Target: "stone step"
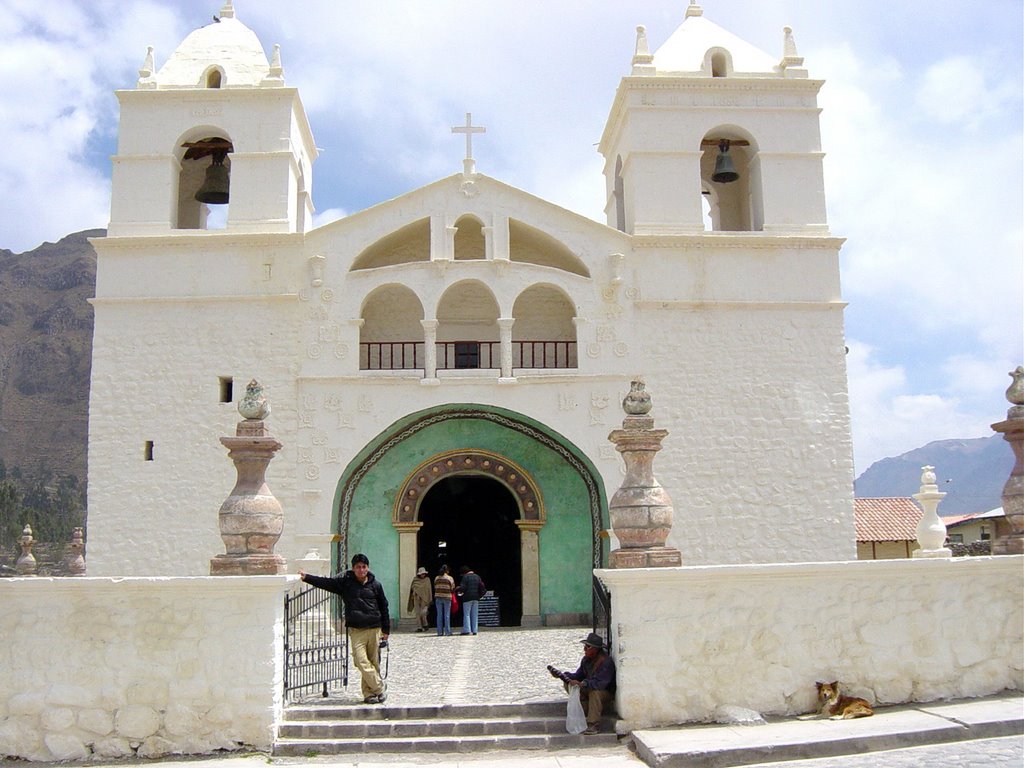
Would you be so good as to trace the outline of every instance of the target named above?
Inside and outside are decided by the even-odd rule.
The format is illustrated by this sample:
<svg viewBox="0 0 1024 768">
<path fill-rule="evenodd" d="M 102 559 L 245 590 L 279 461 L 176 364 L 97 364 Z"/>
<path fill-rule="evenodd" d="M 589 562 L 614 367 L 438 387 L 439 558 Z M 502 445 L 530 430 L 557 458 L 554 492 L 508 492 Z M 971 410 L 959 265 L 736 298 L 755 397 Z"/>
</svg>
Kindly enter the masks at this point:
<svg viewBox="0 0 1024 768">
<path fill-rule="evenodd" d="M 545 750 L 603 746 L 613 746 L 619 742 L 613 732 L 586 736 L 563 733 L 559 734 L 510 734 L 448 737 L 416 736 L 401 738 L 363 739 L 279 739 L 274 745 L 273 756 L 305 756 L 392 752 L 397 753 L 462 753 L 495 750 L 513 750 L 524 749 Z"/>
<path fill-rule="evenodd" d="M 441 753 L 515 749 L 554 749 L 617 745 L 614 718 L 603 718 L 600 734 L 589 736 L 567 734 L 565 730 L 566 702 L 562 700 L 519 704 L 478 704 L 393 706 L 310 704 L 286 708 L 273 749 L 273 755 L 292 756 L 328 755 L 372 752 L 400 752 Z"/>
<path fill-rule="evenodd" d="M 305 739 L 316 740 L 358 738 L 400 738 L 418 736 L 450 737 L 513 734 L 518 735 L 565 734 L 565 718 L 532 718 L 512 717 L 508 718 L 449 718 L 324 721 L 290 721 L 279 725 L 278 739 Z"/>
<path fill-rule="evenodd" d="M 328 720 L 336 721 L 347 720 L 376 720 L 446 718 L 450 719 L 473 718 L 536 717 L 566 717 L 566 701 L 562 700 L 536 702 L 520 704 L 504 703 L 422 705 L 399 705 L 395 706 L 315 704 L 294 705 L 285 708 L 283 718 L 284 722 L 295 721 Z"/>
</svg>

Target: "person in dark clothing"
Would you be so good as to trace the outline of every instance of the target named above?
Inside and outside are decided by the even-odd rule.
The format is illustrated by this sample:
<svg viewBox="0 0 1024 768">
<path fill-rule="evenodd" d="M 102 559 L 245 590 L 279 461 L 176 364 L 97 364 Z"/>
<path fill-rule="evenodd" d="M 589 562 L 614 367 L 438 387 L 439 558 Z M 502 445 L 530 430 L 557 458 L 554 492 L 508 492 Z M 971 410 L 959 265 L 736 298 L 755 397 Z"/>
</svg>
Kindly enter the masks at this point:
<svg viewBox="0 0 1024 768">
<path fill-rule="evenodd" d="M 366 704 L 383 703 L 386 699 L 386 684 L 380 674 L 380 648 L 388 639 L 390 632 L 390 622 L 388 602 L 380 583 L 369 570 L 369 561 L 365 554 L 355 554 L 352 559 L 352 570 L 346 571 L 341 577 L 322 577 L 299 572 L 301 580 L 314 586 L 339 595 L 343 601 L 345 621 L 349 634 L 353 660 L 361 675 L 361 690 Z"/>
<path fill-rule="evenodd" d="M 614 661 L 605 649 L 602 638 L 597 634 L 592 632 L 582 642 L 584 646 L 584 656 L 576 672 L 570 673 L 561 671 L 549 665 L 548 670 L 553 676 L 562 680 L 568 690 L 570 686 L 578 686 L 580 690 L 581 700 L 586 710 L 587 728 L 583 732 L 586 736 L 598 733 L 599 723 L 604 707 L 613 700 L 616 687 Z"/>
<path fill-rule="evenodd" d="M 478 630 L 478 617 L 479 601 L 487 591 L 482 579 L 466 565 L 460 569 L 461 578 L 457 592 L 461 602 L 463 613 L 463 622 L 462 635 L 476 635 Z"/>
</svg>

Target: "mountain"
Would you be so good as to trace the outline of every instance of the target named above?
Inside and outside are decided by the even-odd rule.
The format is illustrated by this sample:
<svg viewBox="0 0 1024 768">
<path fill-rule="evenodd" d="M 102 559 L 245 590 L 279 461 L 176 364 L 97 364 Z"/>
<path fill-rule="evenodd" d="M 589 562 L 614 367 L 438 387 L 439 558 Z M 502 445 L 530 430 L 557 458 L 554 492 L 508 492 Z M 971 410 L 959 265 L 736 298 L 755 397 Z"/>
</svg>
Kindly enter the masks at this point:
<svg viewBox="0 0 1024 768">
<path fill-rule="evenodd" d="M 70 234 L 56 243 L 45 243 L 33 250 L 19 254 L 0 249 L 0 460 L 6 474 L 20 474 L 29 477 L 73 476 L 84 486 L 86 471 L 87 415 L 91 360 L 93 312 L 87 299 L 94 295 L 96 272 L 96 253 L 87 238 L 103 236 L 106 231 L 99 229 Z"/>
<path fill-rule="evenodd" d="M 860 498 L 892 496 L 911 496 L 920 489 L 921 466 L 934 466 L 940 490 L 948 494 L 938 506 L 938 515 L 945 516 L 988 511 L 1002 505 L 1001 494 L 1014 463 L 1013 453 L 1008 443 L 997 433 L 989 437 L 972 439 L 955 439 L 936 441 L 893 458 L 887 458 L 874 463 L 855 481 L 855 495 Z"/>
</svg>

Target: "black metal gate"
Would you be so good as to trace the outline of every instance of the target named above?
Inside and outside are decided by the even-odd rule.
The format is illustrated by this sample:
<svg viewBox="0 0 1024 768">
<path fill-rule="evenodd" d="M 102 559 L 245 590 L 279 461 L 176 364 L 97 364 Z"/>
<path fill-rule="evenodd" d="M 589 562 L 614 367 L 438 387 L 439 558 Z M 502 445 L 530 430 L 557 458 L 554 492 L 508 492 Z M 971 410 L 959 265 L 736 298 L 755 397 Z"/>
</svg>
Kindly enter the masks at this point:
<svg viewBox="0 0 1024 768">
<path fill-rule="evenodd" d="M 293 702 L 306 697 L 318 695 L 327 697 L 330 691 L 346 686 L 348 681 L 348 641 L 342 620 L 342 609 L 340 596 L 312 587 L 308 587 L 301 582 L 285 597 L 284 612 L 284 693 L 286 702 Z"/>
<path fill-rule="evenodd" d="M 593 631 L 602 637 L 606 648 L 610 649 L 612 636 L 611 631 L 612 614 L 611 609 L 611 595 L 599 578 L 594 574 L 592 599 L 593 615 Z"/>
</svg>

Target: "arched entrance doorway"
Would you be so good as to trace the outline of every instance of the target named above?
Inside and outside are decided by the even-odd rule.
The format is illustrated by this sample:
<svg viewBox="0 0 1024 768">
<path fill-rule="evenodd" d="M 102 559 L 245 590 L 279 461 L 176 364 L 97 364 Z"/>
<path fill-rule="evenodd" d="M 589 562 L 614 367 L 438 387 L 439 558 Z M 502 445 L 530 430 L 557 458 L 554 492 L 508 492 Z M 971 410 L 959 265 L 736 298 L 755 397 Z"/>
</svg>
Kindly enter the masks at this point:
<svg viewBox="0 0 1024 768">
<path fill-rule="evenodd" d="M 520 532 L 515 522 L 521 515 L 515 496 L 500 482 L 490 477 L 475 475 L 457 475 L 440 480 L 423 496 L 419 510 L 419 519 L 422 524 L 417 536 L 417 562 L 427 568 L 433 578 L 442 564 L 447 564 L 457 581 L 461 566 L 467 566 L 478 573 L 498 599 L 501 626 L 519 626 L 522 618 L 522 590 Z"/>
<path fill-rule="evenodd" d="M 521 624 L 525 626 L 587 624 L 592 614 L 592 569 L 602 567 L 607 555 L 607 539 L 600 534 L 607 528 L 607 503 L 600 474 L 586 455 L 564 436 L 523 415 L 493 406 L 474 404 L 448 404 L 413 413 L 393 423 L 360 451 L 344 470 L 336 491 L 334 568 L 345 567 L 352 552 L 368 552 L 372 569 L 388 594 L 394 618 L 412 619 L 405 600 L 419 563 L 419 533 L 428 521 L 420 517 L 421 502 L 442 479 L 458 477 L 488 477 L 502 485 L 515 500 L 520 558 Z"/>
</svg>

